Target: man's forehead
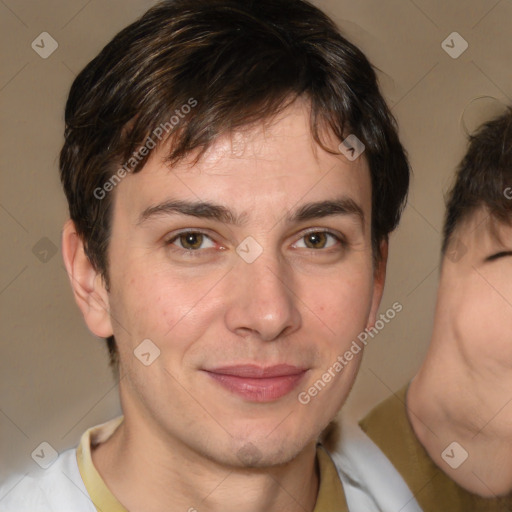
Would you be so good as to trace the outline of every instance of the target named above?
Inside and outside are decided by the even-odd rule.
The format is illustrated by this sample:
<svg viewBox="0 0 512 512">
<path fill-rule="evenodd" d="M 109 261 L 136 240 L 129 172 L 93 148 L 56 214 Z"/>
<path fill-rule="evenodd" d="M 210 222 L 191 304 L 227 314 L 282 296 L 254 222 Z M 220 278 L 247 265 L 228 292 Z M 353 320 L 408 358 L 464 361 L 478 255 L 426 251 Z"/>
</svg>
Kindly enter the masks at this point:
<svg viewBox="0 0 512 512">
<path fill-rule="evenodd" d="M 204 154 L 194 153 L 170 166 L 166 161 L 170 149 L 164 146 L 155 148 L 143 169 L 129 178 L 128 195 L 126 203 L 130 203 L 130 210 L 137 209 L 138 223 L 143 219 L 158 212 L 177 210 L 168 202 L 183 200 L 196 203 L 209 203 L 211 216 L 242 219 L 262 205 L 271 206 L 275 213 L 280 207 L 289 219 L 293 210 L 312 208 L 325 208 L 320 203 L 331 202 L 327 209 L 341 209 L 364 220 L 370 218 L 371 202 L 371 182 L 366 159 L 362 155 L 354 161 L 348 161 L 343 154 L 333 154 L 320 147 L 315 141 L 311 133 L 307 109 L 298 104 L 291 106 L 274 119 L 272 123 L 247 127 L 218 137 Z M 227 207 L 231 212 L 219 215 L 219 207 Z M 294 220 L 300 219 L 301 215 L 297 211 Z M 301 217 L 312 217 L 311 211 Z M 200 211 L 200 207 L 196 204 L 193 211 Z"/>
<path fill-rule="evenodd" d="M 262 220 L 269 215 L 289 223 L 306 221 L 311 219 L 338 215 L 352 218 L 363 225 L 370 220 L 371 206 L 371 192 L 353 176 L 347 178 L 340 175 L 341 171 L 332 168 L 325 172 L 319 173 L 302 169 L 287 171 L 276 168 L 275 172 L 263 173 L 250 173 L 239 180 L 236 174 L 243 174 L 238 168 L 228 169 L 226 173 L 211 174 L 207 173 L 175 174 L 174 170 L 146 176 L 143 184 L 134 184 L 123 202 L 130 207 L 130 211 L 138 216 L 137 224 L 141 224 L 147 218 L 161 218 L 166 214 L 178 213 L 213 219 L 239 226 L 258 219 Z"/>
<path fill-rule="evenodd" d="M 244 125 L 220 134 L 210 142 L 206 149 L 198 148 L 174 164 L 169 166 L 176 173 L 189 173 L 195 171 L 209 173 L 222 173 L 222 164 L 229 160 L 245 159 L 262 160 L 269 162 L 283 163 L 289 159 L 289 154 L 295 152 L 300 147 L 302 157 L 307 156 L 312 160 L 317 160 L 324 151 L 315 139 L 311 130 L 310 118 L 311 112 L 310 106 L 307 100 L 299 98 L 284 109 L 275 114 L 248 125 Z M 321 135 L 322 143 L 328 147 L 334 153 L 340 154 L 337 148 L 340 142 L 330 129 L 321 129 Z M 156 157 L 157 161 L 165 162 L 173 142 L 171 138 L 156 149 L 150 160 Z"/>
</svg>

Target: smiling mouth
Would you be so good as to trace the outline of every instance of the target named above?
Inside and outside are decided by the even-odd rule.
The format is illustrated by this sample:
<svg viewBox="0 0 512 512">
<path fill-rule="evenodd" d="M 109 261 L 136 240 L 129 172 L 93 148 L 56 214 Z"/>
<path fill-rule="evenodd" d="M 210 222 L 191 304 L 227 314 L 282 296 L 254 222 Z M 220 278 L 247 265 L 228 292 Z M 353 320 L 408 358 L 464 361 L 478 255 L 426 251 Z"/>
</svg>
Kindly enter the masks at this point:
<svg viewBox="0 0 512 512">
<path fill-rule="evenodd" d="M 253 365 L 244 365 L 220 367 L 209 370 L 202 370 L 207 374 L 224 388 L 248 401 L 262 403 L 275 401 L 287 395 L 296 388 L 303 379 L 308 369 L 285 364 L 281 364 L 265 368 Z"/>
</svg>

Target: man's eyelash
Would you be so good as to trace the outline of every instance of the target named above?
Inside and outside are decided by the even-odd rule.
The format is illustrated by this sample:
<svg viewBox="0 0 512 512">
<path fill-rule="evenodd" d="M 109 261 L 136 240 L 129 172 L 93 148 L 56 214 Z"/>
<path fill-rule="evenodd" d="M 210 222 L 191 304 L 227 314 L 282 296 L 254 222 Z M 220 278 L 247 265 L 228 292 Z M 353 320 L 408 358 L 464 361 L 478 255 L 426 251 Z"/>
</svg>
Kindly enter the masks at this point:
<svg viewBox="0 0 512 512">
<path fill-rule="evenodd" d="M 170 244 L 174 242 L 180 237 L 189 234 L 199 234 L 209 238 L 213 241 L 213 239 L 208 233 L 198 230 L 186 230 L 178 233 L 174 235 L 171 238 L 167 238 L 165 241 L 166 244 Z"/>
<path fill-rule="evenodd" d="M 502 257 L 508 256 L 512 256 L 512 251 L 501 251 L 501 252 L 494 254 L 486 258 L 486 261 L 492 261 L 498 259 Z"/>
</svg>

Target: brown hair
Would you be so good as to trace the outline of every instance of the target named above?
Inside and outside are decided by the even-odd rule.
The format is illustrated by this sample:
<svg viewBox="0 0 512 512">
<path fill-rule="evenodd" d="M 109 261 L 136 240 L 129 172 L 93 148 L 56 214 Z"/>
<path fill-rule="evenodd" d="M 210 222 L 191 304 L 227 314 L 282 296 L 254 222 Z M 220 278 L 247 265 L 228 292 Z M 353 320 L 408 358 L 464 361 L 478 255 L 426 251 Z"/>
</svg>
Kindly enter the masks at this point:
<svg viewBox="0 0 512 512">
<path fill-rule="evenodd" d="M 311 104 L 311 135 L 325 149 L 320 137 L 323 128 L 328 128 L 341 140 L 353 133 L 364 143 L 372 180 L 372 242 L 377 259 L 379 255 L 379 243 L 397 226 L 406 198 L 409 181 L 409 164 L 397 134 L 395 121 L 379 91 L 374 70 L 362 52 L 341 36 L 333 22 L 320 10 L 303 0 L 169 0 L 158 4 L 114 37 L 77 77 L 71 88 L 65 111 L 65 142 L 60 155 L 61 178 L 69 205 L 70 215 L 83 242 L 90 261 L 108 283 L 108 246 L 112 200 L 111 187 L 107 182 L 119 178 L 127 172 L 139 172 L 147 159 L 140 148 L 149 147 L 149 140 L 157 147 L 170 139 L 169 163 L 174 163 L 196 150 L 200 156 L 219 136 L 271 117 L 301 96 Z M 111 359 L 115 364 L 116 346 L 112 336 L 108 341 Z M 162 127 L 169 128 L 163 137 L 153 136 Z M 170 122 L 172 115 L 179 121 Z"/>
<path fill-rule="evenodd" d="M 445 253 L 458 226 L 480 207 L 485 207 L 492 219 L 508 223 L 512 223 L 512 108 L 508 107 L 504 114 L 484 124 L 470 137 L 468 149 L 457 170 L 454 184 L 448 195 L 443 236 L 442 253 Z"/>
</svg>

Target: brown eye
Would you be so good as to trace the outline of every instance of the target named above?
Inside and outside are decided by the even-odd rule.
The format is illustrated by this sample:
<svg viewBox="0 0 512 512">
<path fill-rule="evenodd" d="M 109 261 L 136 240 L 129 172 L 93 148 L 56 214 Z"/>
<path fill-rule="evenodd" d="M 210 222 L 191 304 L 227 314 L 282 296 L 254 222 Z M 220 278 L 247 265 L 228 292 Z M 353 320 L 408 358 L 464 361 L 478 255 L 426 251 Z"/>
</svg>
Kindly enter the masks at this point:
<svg viewBox="0 0 512 512">
<path fill-rule="evenodd" d="M 225 249 L 214 241 L 215 240 L 206 233 L 198 231 L 188 230 L 176 234 L 165 242 L 175 256 L 181 257 L 202 256 L 211 255 L 213 250 L 221 251 Z"/>
<path fill-rule="evenodd" d="M 179 239 L 181 246 L 185 249 L 190 250 L 194 250 L 199 249 L 202 243 L 203 239 L 203 235 L 199 233 L 188 233 L 180 235 Z"/>
<path fill-rule="evenodd" d="M 345 248 L 346 244 L 343 238 L 335 234 L 328 231 L 311 231 L 304 235 L 297 240 L 293 246 L 296 249 L 312 249 L 320 251 L 321 250 L 333 249 L 338 245 L 340 249 Z"/>
<path fill-rule="evenodd" d="M 328 240 L 328 234 L 324 232 L 313 232 L 315 233 L 310 233 L 305 236 L 304 235 L 304 239 L 306 247 L 313 249 L 320 249 L 325 248 L 326 244 Z"/>
<path fill-rule="evenodd" d="M 208 249 L 214 246 L 213 242 L 209 236 L 199 232 L 193 231 L 187 231 L 189 232 L 181 233 L 167 242 L 170 245 L 174 245 L 183 250 L 188 251 L 197 251 L 200 249 Z"/>
<path fill-rule="evenodd" d="M 196 250 L 200 249 L 203 243 L 205 236 L 201 233 L 190 232 L 186 233 L 182 233 L 174 240 L 179 243 L 180 247 L 186 250 Z"/>
</svg>

